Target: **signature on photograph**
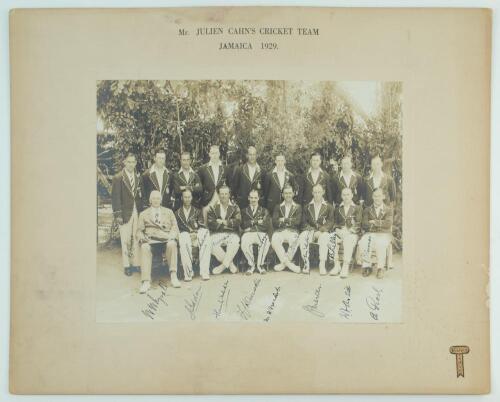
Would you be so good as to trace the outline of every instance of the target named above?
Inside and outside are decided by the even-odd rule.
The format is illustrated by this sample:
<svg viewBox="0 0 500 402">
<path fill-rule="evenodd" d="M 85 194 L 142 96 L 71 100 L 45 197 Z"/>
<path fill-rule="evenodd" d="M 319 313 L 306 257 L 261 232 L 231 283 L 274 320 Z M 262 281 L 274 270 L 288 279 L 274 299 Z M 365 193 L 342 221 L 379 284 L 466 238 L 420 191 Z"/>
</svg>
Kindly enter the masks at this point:
<svg viewBox="0 0 500 402">
<path fill-rule="evenodd" d="M 262 281 L 262 279 L 254 279 L 251 291 L 241 299 L 237 306 L 238 313 L 243 319 L 247 320 L 251 318 L 251 315 L 249 309 L 255 297 L 256 292 Z"/>
<path fill-rule="evenodd" d="M 273 296 L 271 303 L 270 303 L 265 312 L 264 322 L 268 322 L 270 321 L 276 306 L 277 300 L 281 290 L 281 286 L 276 286 L 274 289 L 272 296 Z"/>
<path fill-rule="evenodd" d="M 344 297 L 342 301 L 342 304 L 339 310 L 339 314 L 342 318 L 346 319 L 350 319 L 352 315 L 351 298 L 351 289 L 350 285 L 348 285 L 344 287 Z"/>
<path fill-rule="evenodd" d="M 379 316 L 381 309 L 381 302 L 383 289 L 378 288 L 374 286 L 372 286 L 372 288 L 373 294 L 367 297 L 366 298 L 366 303 L 369 309 L 369 313 L 372 319 L 377 321 L 379 320 Z"/>
<path fill-rule="evenodd" d="M 196 316 L 202 296 L 202 290 L 201 286 L 199 286 L 190 299 L 185 300 L 185 308 L 188 312 L 190 316 L 191 320 L 195 320 Z"/>
<path fill-rule="evenodd" d="M 226 280 L 223 284 L 219 292 L 219 294 L 217 300 L 217 307 L 213 309 L 213 313 L 216 319 L 219 319 L 222 315 L 227 309 L 227 307 L 230 291 L 229 284 L 229 280 Z"/>
<path fill-rule="evenodd" d="M 160 305 L 168 306 L 166 299 L 166 292 L 167 286 L 160 281 L 159 286 L 161 290 L 159 297 L 154 297 L 148 293 L 146 297 L 150 300 L 142 311 L 143 314 L 153 320 L 154 320 L 160 308 Z"/>
<path fill-rule="evenodd" d="M 318 317 L 323 318 L 325 317 L 325 314 L 318 309 L 320 296 L 321 292 L 322 286 L 320 283 L 319 286 L 314 290 L 313 301 L 312 299 L 312 304 L 305 305 L 304 304 L 303 309 L 314 315 Z"/>
</svg>

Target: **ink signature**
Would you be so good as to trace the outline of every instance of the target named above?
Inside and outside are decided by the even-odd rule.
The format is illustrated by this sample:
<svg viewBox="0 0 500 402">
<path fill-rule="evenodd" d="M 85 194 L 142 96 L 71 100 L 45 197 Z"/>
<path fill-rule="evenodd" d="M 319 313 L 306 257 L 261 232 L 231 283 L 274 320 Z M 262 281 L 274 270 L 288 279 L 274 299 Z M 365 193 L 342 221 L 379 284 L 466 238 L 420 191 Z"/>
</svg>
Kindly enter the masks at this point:
<svg viewBox="0 0 500 402">
<path fill-rule="evenodd" d="M 380 309 L 381 300 L 383 289 L 376 288 L 375 286 L 372 286 L 372 290 L 374 291 L 374 295 L 366 297 L 366 303 L 368 306 L 370 311 L 369 313 L 372 319 L 377 320 L 379 319 L 379 315 L 381 308 Z"/>
<path fill-rule="evenodd" d="M 316 316 L 322 318 L 324 318 L 325 314 L 318 309 L 320 295 L 321 293 L 322 286 L 321 284 L 315 289 L 312 304 L 306 305 L 303 306 L 303 309 Z"/>
<path fill-rule="evenodd" d="M 339 315 L 345 319 L 350 319 L 352 315 L 351 302 L 351 287 L 348 285 L 344 287 L 344 297 L 342 301 L 342 305 L 339 310 Z"/>
<path fill-rule="evenodd" d="M 265 322 L 269 322 L 276 306 L 277 301 L 281 288 L 280 286 L 276 286 L 274 289 L 273 294 L 273 298 L 271 303 L 267 308 L 265 314 L 264 320 Z"/>
<path fill-rule="evenodd" d="M 158 297 L 154 297 L 148 292 L 147 296 L 150 301 L 142 311 L 143 314 L 153 320 L 156 316 L 159 310 L 161 304 L 165 306 L 169 306 L 166 300 L 166 290 L 167 288 L 165 284 L 160 281 L 158 286 L 161 288 L 161 292 Z"/>
<path fill-rule="evenodd" d="M 198 310 L 202 295 L 202 289 L 200 285 L 195 292 L 193 294 L 192 298 L 188 300 L 185 300 L 185 309 L 189 312 L 191 320 L 195 320 L 196 318 L 196 314 Z"/>
<path fill-rule="evenodd" d="M 257 290 L 262 281 L 261 279 L 254 279 L 252 288 L 249 294 L 244 296 L 240 301 L 237 306 L 237 308 L 238 312 L 243 319 L 248 320 L 251 316 L 249 309 L 249 308 L 253 301 Z"/>
<path fill-rule="evenodd" d="M 218 303 L 217 307 L 213 310 L 213 314 L 215 315 L 216 319 L 218 319 L 222 316 L 223 312 L 227 310 L 227 306 L 230 292 L 229 284 L 229 280 L 226 280 L 223 284 L 218 296 L 217 303 Z"/>
</svg>

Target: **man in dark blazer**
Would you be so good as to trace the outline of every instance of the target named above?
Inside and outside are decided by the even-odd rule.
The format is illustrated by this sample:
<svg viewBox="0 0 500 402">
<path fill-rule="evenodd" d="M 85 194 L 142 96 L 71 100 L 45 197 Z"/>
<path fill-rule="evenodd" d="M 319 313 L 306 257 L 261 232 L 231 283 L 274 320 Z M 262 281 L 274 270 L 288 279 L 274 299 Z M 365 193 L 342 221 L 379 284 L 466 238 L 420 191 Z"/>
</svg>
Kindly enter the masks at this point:
<svg viewBox="0 0 500 402">
<path fill-rule="evenodd" d="M 371 262 L 371 255 L 374 250 L 377 258 L 377 278 L 383 278 L 385 271 L 385 264 L 388 248 L 392 240 L 393 208 L 384 203 L 384 192 L 382 188 L 377 188 L 372 192 L 373 200 L 373 204 L 365 208 L 363 212 L 362 227 L 365 232 L 359 243 L 362 259 L 362 276 L 368 276 L 372 273 Z"/>
<path fill-rule="evenodd" d="M 300 249 L 304 264 L 303 273 L 308 274 L 310 269 L 310 255 L 309 251 L 310 243 L 317 242 L 319 245 L 319 267 L 320 275 L 326 275 L 326 261 L 328 256 L 328 252 L 331 248 L 335 241 L 335 233 L 333 232 L 334 218 L 334 209 L 332 205 L 324 200 L 324 189 L 319 183 L 313 186 L 313 198 L 309 204 L 303 208 L 302 231 L 299 238 Z"/>
<path fill-rule="evenodd" d="M 330 275 L 340 275 L 341 278 L 347 278 L 349 274 L 349 266 L 353 256 L 353 252 L 358 240 L 361 229 L 362 213 L 362 207 L 353 203 L 353 194 L 350 187 L 344 187 L 341 194 L 342 201 L 335 209 L 334 219 L 335 217 L 335 231 L 337 240 L 333 249 L 334 268 L 330 271 Z M 339 262 L 339 240 L 343 246 L 343 265 L 341 266 Z"/>
<path fill-rule="evenodd" d="M 395 183 L 392 177 L 382 171 L 383 162 L 380 156 L 374 156 L 371 161 L 371 173 L 365 181 L 364 192 L 364 207 L 373 205 L 373 192 L 378 188 L 382 189 L 384 196 L 384 201 L 387 205 L 394 206 L 396 195 L 396 188 Z"/>
<path fill-rule="evenodd" d="M 142 183 L 140 175 L 135 170 L 137 162 L 134 154 L 128 153 L 124 160 L 124 169 L 113 177 L 111 194 L 112 198 L 112 207 L 114 216 L 119 225 L 122 251 L 122 262 L 124 269 L 124 273 L 130 277 L 135 269 L 138 271 L 140 262 L 139 249 L 136 233 L 138 218 L 138 214 L 143 210 L 142 197 Z"/>
<path fill-rule="evenodd" d="M 275 206 L 281 204 L 283 200 L 282 192 L 285 185 L 291 185 L 294 189 L 294 193 L 298 190 L 294 175 L 285 168 L 286 160 L 284 154 L 278 154 L 275 159 L 275 166 L 273 170 L 264 175 L 263 186 L 263 196 L 264 202 L 263 204 L 268 210 L 271 215 L 274 211 Z"/>
<path fill-rule="evenodd" d="M 165 166 L 166 159 L 166 155 L 164 151 L 158 151 L 155 155 L 153 164 L 150 169 L 145 171 L 142 178 L 144 184 L 143 201 L 144 206 L 149 206 L 149 201 L 150 195 L 153 190 L 159 191 L 162 197 L 161 205 L 166 208 L 172 209 L 172 176 Z"/>
<path fill-rule="evenodd" d="M 191 167 L 191 156 L 189 152 L 183 152 L 181 155 L 180 162 L 181 166 L 180 170 L 173 175 L 173 194 L 174 202 L 173 209 L 176 210 L 182 205 L 182 194 L 184 190 L 190 190 L 192 195 L 192 202 L 194 206 L 199 206 L 199 198 L 203 190 L 200 178 L 196 172 Z"/>
<path fill-rule="evenodd" d="M 209 280 L 209 269 L 212 245 L 211 242 L 210 234 L 204 223 L 201 211 L 191 204 L 193 198 L 191 189 L 185 189 L 182 193 L 182 205 L 175 213 L 179 230 L 179 246 L 185 281 L 191 281 L 193 277 L 193 262 L 192 247 L 196 244 L 199 248 L 199 253 L 200 275 L 203 280 Z"/>
<path fill-rule="evenodd" d="M 209 207 L 207 216 L 208 226 L 211 233 L 212 247 L 212 253 L 221 264 L 214 268 L 212 274 L 219 274 L 228 268 L 232 274 L 239 272 L 233 260 L 239 249 L 240 242 L 239 231 L 241 220 L 241 214 L 238 206 L 230 203 L 230 191 L 228 186 L 222 185 L 218 191 L 218 197 L 219 201 L 214 205 Z M 225 245 L 226 251 L 221 247 Z"/>
<path fill-rule="evenodd" d="M 209 153 L 210 161 L 199 168 L 198 173 L 202 186 L 201 205 L 205 222 L 207 222 L 207 214 L 210 207 L 215 205 L 218 201 L 218 190 L 223 186 L 228 185 L 226 168 L 225 167 L 220 160 L 220 153 L 219 146 L 211 145 Z"/>
<path fill-rule="evenodd" d="M 303 207 L 309 204 L 313 197 L 313 186 L 320 184 L 326 193 L 324 197 L 327 202 L 331 204 L 333 203 L 333 195 L 331 189 L 331 182 L 328 173 L 321 169 L 321 155 L 318 153 L 313 153 L 310 160 L 310 167 L 304 176 L 302 189 L 301 202 Z"/>
<path fill-rule="evenodd" d="M 259 202 L 262 206 L 263 184 L 264 173 L 257 162 L 257 156 L 256 147 L 250 146 L 247 151 L 247 162 L 236 169 L 231 185 L 232 187 L 232 194 L 234 195 L 236 202 L 241 210 L 245 209 L 249 204 L 249 201 L 248 197 L 251 190 L 256 190 L 258 193 Z"/>
<path fill-rule="evenodd" d="M 362 203 L 364 194 L 364 184 L 361 175 L 352 170 L 352 160 L 350 156 L 346 154 L 341 161 L 341 171 L 337 174 L 332 174 L 332 191 L 334 195 L 334 200 L 337 206 L 342 202 L 342 190 L 345 188 L 350 188 L 352 192 L 353 197 L 352 201 L 356 204 Z"/>
<path fill-rule="evenodd" d="M 259 200 L 259 195 L 257 189 L 252 189 L 249 194 L 249 206 L 241 211 L 242 221 L 241 225 L 243 232 L 241 239 L 241 249 L 248 262 L 249 268 L 246 274 L 251 275 L 256 268 L 261 275 L 267 273 L 263 267 L 264 262 L 270 247 L 270 236 L 272 229 L 271 219 L 268 210 L 258 204 Z M 254 244 L 258 246 L 258 253 L 257 262 L 255 262 L 253 247 Z"/>
<path fill-rule="evenodd" d="M 293 263 L 293 259 L 299 246 L 299 232 L 302 219 L 302 207 L 293 201 L 294 190 L 290 184 L 286 184 L 283 189 L 283 195 L 284 201 L 280 204 L 275 206 L 272 219 L 273 231 L 271 244 L 280 262 L 274 268 L 275 271 L 281 271 L 287 268 L 296 273 L 300 273 L 300 267 Z M 288 250 L 285 251 L 283 244 L 288 243 Z"/>
</svg>

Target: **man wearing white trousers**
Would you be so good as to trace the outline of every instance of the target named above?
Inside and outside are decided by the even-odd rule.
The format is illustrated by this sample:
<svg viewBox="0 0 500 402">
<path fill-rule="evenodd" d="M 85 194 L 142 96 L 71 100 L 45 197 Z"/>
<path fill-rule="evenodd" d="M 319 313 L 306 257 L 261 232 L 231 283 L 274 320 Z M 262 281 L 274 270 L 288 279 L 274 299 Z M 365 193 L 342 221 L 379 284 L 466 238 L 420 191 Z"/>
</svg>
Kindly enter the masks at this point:
<svg viewBox="0 0 500 402">
<path fill-rule="evenodd" d="M 249 268 L 246 274 L 250 275 L 257 269 L 260 274 L 267 273 L 263 267 L 264 262 L 270 247 L 269 233 L 271 229 L 270 217 L 268 211 L 258 204 L 259 200 L 259 192 L 255 189 L 250 190 L 248 198 L 249 202 L 249 206 L 242 211 L 242 224 L 243 234 L 241 238 L 241 248 L 249 264 Z M 255 260 L 253 249 L 254 244 L 258 246 L 258 252 L 257 263 Z"/>
<path fill-rule="evenodd" d="M 204 223 L 204 219 L 201 210 L 195 208 L 192 204 L 193 195 L 191 189 L 184 189 L 181 196 L 182 205 L 175 213 L 179 229 L 179 245 L 182 265 L 184 273 L 184 281 L 191 281 L 193 277 L 193 255 L 192 251 L 194 245 L 199 247 L 199 259 L 200 275 L 203 280 L 209 280 L 209 269 L 212 245 L 211 244 L 210 234 Z"/>
<path fill-rule="evenodd" d="M 373 190 L 373 205 L 366 208 L 363 213 L 362 226 L 365 231 L 365 233 L 360 241 L 360 245 L 362 260 L 362 276 L 368 276 L 372 273 L 371 262 L 371 257 L 372 251 L 375 251 L 377 259 L 377 271 L 376 276 L 380 279 L 384 277 L 385 269 L 385 262 L 388 248 L 392 240 L 393 211 L 391 207 L 384 204 L 384 191 L 380 188 Z"/>
<path fill-rule="evenodd" d="M 114 176 L 112 182 L 112 189 L 111 193 L 113 214 L 119 226 L 122 250 L 122 261 L 124 272 L 127 276 L 131 276 L 133 272 L 139 270 L 139 263 L 140 259 L 138 242 L 136 236 L 138 218 L 138 214 L 142 211 L 142 182 L 141 177 L 135 170 L 137 162 L 134 154 L 128 153 L 124 160 L 124 169 Z"/>
<path fill-rule="evenodd" d="M 359 238 L 359 233 L 361 228 L 362 212 L 362 207 L 353 203 L 353 193 L 352 189 L 348 187 L 344 187 L 341 193 L 341 197 L 342 201 L 336 209 L 334 214 L 335 222 L 336 243 L 333 249 L 334 259 L 334 268 L 330 271 L 330 275 L 340 275 L 341 278 L 347 278 L 349 274 L 349 268 L 355 246 Z M 343 248 L 343 265 L 341 266 L 339 262 L 339 242 L 342 242 Z"/>
<path fill-rule="evenodd" d="M 326 275 L 326 262 L 330 245 L 335 243 L 335 233 L 332 232 L 334 221 L 334 210 L 333 206 L 324 200 L 324 188 L 319 184 L 315 184 L 312 190 L 313 199 L 304 209 L 303 214 L 302 231 L 299 238 L 300 249 L 304 265 L 302 273 L 308 274 L 310 269 L 310 243 L 318 242 L 319 246 L 319 267 L 320 275 Z"/>
<path fill-rule="evenodd" d="M 213 269 L 212 273 L 216 275 L 229 268 L 230 272 L 234 274 L 239 271 L 233 261 L 234 258 L 239 249 L 240 244 L 239 231 L 241 220 L 240 210 L 238 206 L 230 203 L 230 190 L 228 186 L 222 185 L 218 191 L 219 202 L 209 208 L 207 215 L 207 221 L 208 227 L 211 233 L 212 247 L 212 253 L 220 263 L 218 266 Z M 227 246 L 224 252 L 223 246 Z"/>
<path fill-rule="evenodd" d="M 289 184 L 285 184 L 282 193 L 284 200 L 281 204 L 274 206 L 272 221 L 274 231 L 271 244 L 280 262 L 274 268 L 275 271 L 281 271 L 287 268 L 296 273 L 300 273 L 300 267 L 292 261 L 299 245 L 299 232 L 302 216 L 302 210 L 301 206 L 293 201 L 294 192 L 293 187 Z M 288 250 L 285 251 L 283 244 L 288 243 Z"/>
</svg>

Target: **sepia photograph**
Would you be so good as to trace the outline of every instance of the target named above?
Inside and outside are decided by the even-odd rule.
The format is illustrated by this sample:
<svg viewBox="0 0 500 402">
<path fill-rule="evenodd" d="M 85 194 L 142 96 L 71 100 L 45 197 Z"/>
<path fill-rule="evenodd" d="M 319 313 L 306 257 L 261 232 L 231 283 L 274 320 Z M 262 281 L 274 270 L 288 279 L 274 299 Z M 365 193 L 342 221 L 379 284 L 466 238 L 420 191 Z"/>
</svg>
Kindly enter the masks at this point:
<svg viewBox="0 0 500 402">
<path fill-rule="evenodd" d="M 403 169 L 402 82 L 369 81 L 274 81 L 226 80 L 173 81 L 163 80 L 98 80 L 96 90 L 97 112 L 96 135 L 97 157 L 97 224 L 96 321 L 103 322 L 186 321 L 224 321 L 281 322 L 323 321 L 343 323 L 379 323 L 402 322 L 403 260 Z"/>
</svg>

